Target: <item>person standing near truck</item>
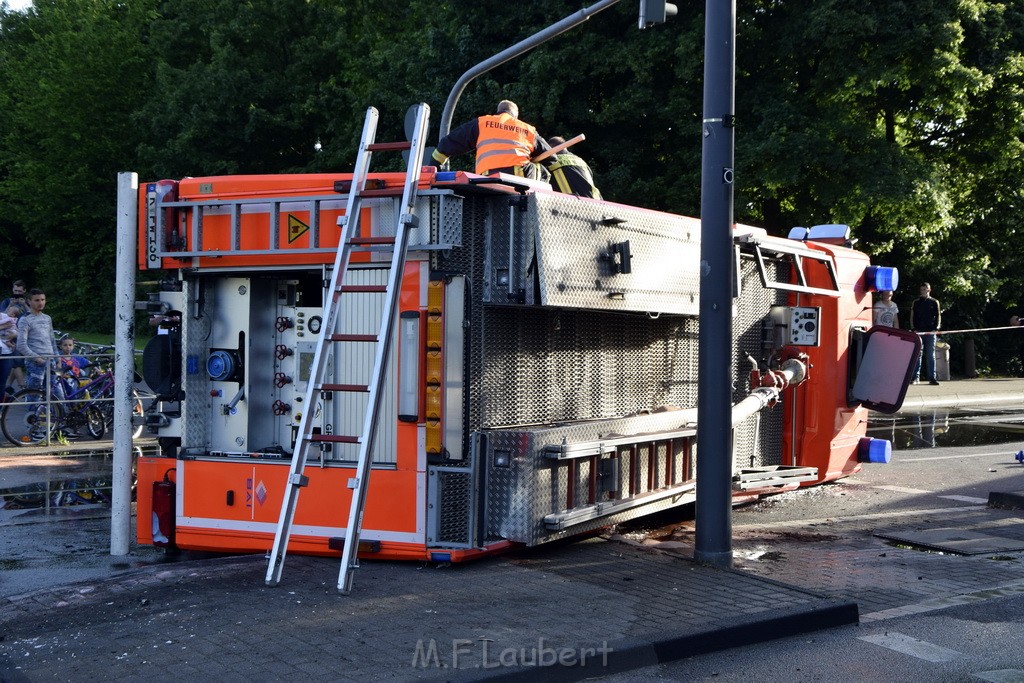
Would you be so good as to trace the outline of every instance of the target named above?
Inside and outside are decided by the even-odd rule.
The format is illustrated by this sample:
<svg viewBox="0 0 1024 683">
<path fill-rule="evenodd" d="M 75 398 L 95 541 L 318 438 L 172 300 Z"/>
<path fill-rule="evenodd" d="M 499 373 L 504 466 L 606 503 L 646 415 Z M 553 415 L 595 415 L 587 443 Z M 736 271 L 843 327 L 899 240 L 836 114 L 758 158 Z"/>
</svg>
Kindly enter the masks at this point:
<svg viewBox="0 0 1024 683">
<path fill-rule="evenodd" d="M 876 326 L 884 326 L 888 327 L 899 328 L 898 313 L 898 306 L 892 301 L 893 293 L 890 289 L 879 292 L 880 299 L 873 304 L 873 324 Z"/>
<path fill-rule="evenodd" d="M 17 352 L 26 358 L 26 387 L 43 389 L 48 364 L 57 354 L 51 317 L 43 312 L 46 304 L 46 294 L 40 289 L 31 289 L 28 294 L 29 313 L 20 317 L 18 323 Z"/>
<path fill-rule="evenodd" d="M 936 375 L 935 358 L 936 333 L 941 327 L 941 307 L 938 300 L 930 296 L 931 288 L 929 283 L 925 282 L 921 284 L 919 289 L 920 295 L 913 303 L 911 307 L 911 329 L 919 334 L 922 340 L 922 347 L 914 376 L 914 384 L 919 383 L 923 364 L 927 377 L 931 385 L 939 385 Z"/>
<path fill-rule="evenodd" d="M 0 304 L 0 313 L 4 312 L 15 317 L 19 317 L 30 312 L 26 299 L 26 283 L 21 279 L 13 281 L 11 296 L 4 299 Z M 25 382 L 25 360 L 17 355 L 16 351 L 12 351 L 12 356 L 9 360 L 9 371 L 7 375 L 0 375 L 0 389 L 17 385 L 24 388 Z M 15 338 L 11 340 L 12 348 L 16 342 L 16 324 L 14 334 Z M 16 315 L 9 310 L 13 305 L 18 311 Z"/>
</svg>

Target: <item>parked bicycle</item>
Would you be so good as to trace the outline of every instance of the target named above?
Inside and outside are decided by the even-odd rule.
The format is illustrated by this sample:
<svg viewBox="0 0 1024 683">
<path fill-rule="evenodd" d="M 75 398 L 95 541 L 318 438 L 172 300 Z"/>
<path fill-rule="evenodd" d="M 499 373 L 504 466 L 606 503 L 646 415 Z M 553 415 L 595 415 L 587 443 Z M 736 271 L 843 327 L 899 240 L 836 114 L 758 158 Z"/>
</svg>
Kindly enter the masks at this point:
<svg viewBox="0 0 1024 683">
<path fill-rule="evenodd" d="M 6 438 L 15 445 L 30 446 L 55 441 L 79 439 L 83 431 L 96 440 L 101 439 L 112 426 L 114 417 L 114 375 L 108 361 L 94 366 L 98 370 L 93 376 L 79 380 L 68 373 L 53 370 L 50 374 L 49 392 L 43 389 L 26 389 L 19 391 L 0 413 L 0 426 Z M 143 404 L 139 393 L 133 389 L 132 402 L 133 417 L 138 416 L 138 424 L 133 427 L 133 439 L 142 434 Z"/>
</svg>

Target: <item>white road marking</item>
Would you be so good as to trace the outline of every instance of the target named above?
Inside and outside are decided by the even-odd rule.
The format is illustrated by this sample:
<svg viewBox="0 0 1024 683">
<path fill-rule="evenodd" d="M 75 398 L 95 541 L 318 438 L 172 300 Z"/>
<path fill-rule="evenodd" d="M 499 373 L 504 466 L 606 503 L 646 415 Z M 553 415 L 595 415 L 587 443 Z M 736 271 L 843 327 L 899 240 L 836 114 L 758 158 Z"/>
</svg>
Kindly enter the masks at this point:
<svg viewBox="0 0 1024 683">
<path fill-rule="evenodd" d="M 968 593 L 929 599 L 917 603 L 859 615 L 861 624 L 884 620 L 911 616 L 962 605 L 980 602 L 998 597 L 1015 596 L 1024 593 L 1024 580 L 1016 580 L 1005 584 Z"/>
<path fill-rule="evenodd" d="M 936 496 L 940 498 L 976 504 L 988 504 L 988 498 L 984 498 L 956 495 Z"/>
<path fill-rule="evenodd" d="M 937 460 L 986 457 L 999 456 L 1013 457 L 1014 454 L 1004 451 L 999 452 L 970 454 L 962 454 L 947 456 L 937 456 L 913 458 L 898 458 L 897 462 L 919 462 Z"/>
<path fill-rule="evenodd" d="M 973 673 L 973 677 L 992 683 L 1024 683 L 1024 670 L 1018 669 L 1004 669 Z"/>
<path fill-rule="evenodd" d="M 873 488 L 901 493 L 918 494 L 926 494 L 933 493 L 932 491 L 912 488 L 888 485 L 877 485 L 872 487 Z"/>
<path fill-rule="evenodd" d="M 953 661 L 963 656 L 961 653 L 896 632 L 887 632 L 887 633 L 864 636 L 858 639 L 868 642 L 927 661 L 936 663 Z"/>
</svg>

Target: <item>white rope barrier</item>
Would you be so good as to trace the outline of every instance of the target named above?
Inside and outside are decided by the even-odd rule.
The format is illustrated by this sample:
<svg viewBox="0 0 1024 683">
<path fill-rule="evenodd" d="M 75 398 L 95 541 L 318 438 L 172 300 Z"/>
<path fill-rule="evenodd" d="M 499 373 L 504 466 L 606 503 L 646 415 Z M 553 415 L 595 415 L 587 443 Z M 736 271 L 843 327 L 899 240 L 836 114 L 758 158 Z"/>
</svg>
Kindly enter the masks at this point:
<svg viewBox="0 0 1024 683">
<path fill-rule="evenodd" d="M 920 336 L 930 335 L 941 336 L 952 334 L 956 334 L 974 332 L 1008 330 L 1024 329 L 1024 326 L 1004 326 L 1002 327 L 974 328 L 955 330 L 939 330 L 928 332 L 915 332 Z"/>
</svg>

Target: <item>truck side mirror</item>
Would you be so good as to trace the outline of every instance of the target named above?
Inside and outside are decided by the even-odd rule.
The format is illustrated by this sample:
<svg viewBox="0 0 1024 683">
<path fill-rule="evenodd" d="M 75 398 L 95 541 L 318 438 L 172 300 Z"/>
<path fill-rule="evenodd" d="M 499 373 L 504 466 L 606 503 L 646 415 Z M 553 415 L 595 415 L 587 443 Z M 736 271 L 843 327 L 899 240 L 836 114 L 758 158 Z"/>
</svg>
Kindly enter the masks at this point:
<svg viewBox="0 0 1024 683">
<path fill-rule="evenodd" d="M 913 375 L 922 345 L 919 335 L 911 331 L 887 327 L 873 327 L 864 334 L 863 352 L 856 367 L 852 393 L 853 400 L 872 410 L 883 413 L 894 413 L 900 409 Z"/>
</svg>

